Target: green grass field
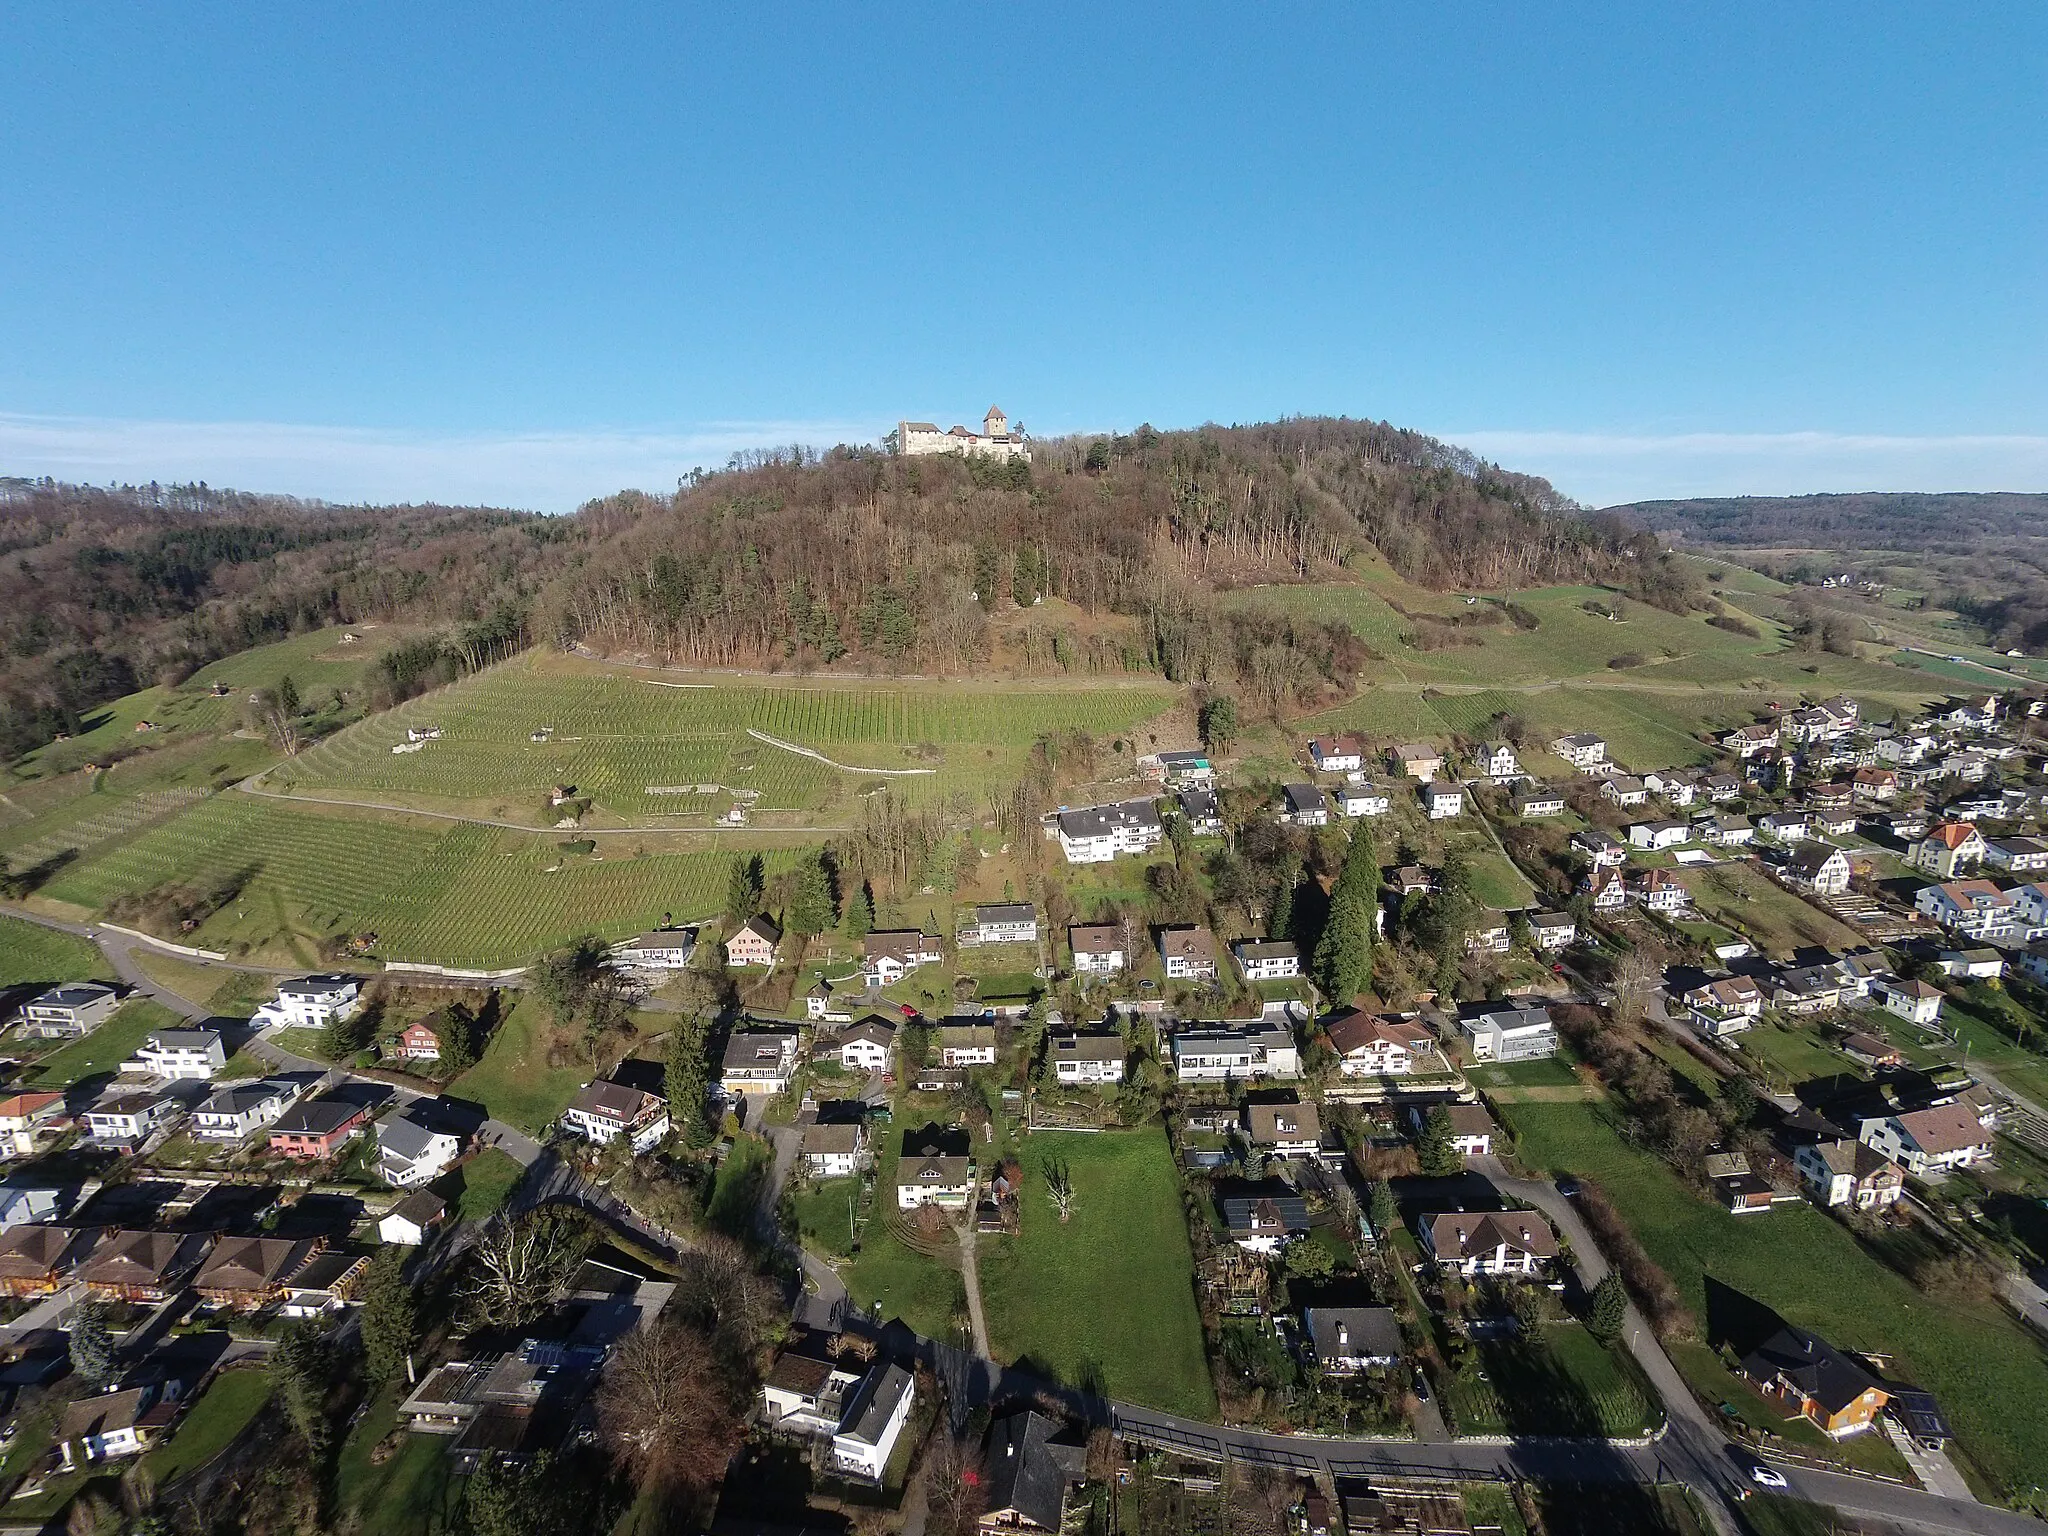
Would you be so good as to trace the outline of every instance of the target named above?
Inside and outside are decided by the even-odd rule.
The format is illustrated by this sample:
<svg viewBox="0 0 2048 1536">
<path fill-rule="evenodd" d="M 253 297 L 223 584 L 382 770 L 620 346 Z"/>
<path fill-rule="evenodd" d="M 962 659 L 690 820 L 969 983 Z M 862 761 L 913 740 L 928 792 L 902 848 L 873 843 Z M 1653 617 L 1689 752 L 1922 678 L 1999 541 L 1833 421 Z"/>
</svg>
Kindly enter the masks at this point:
<svg viewBox="0 0 2048 1536">
<path fill-rule="evenodd" d="M 612 814 L 634 821 L 680 818 L 723 810 L 730 797 L 673 793 L 678 787 L 708 785 L 758 792 L 758 810 L 817 810 L 846 801 L 891 770 L 890 787 L 928 801 L 1020 770 L 1025 751 L 1039 735 L 1071 726 L 1091 731 L 1105 747 L 1174 702 L 1175 692 L 1163 684 L 1058 690 L 870 684 L 806 686 L 727 682 L 686 685 L 528 658 L 502 666 L 352 726 L 271 775 L 278 789 L 404 797 L 406 803 L 504 801 L 520 819 L 533 816 L 552 784 L 572 783 Z M 829 756 L 845 771 L 749 737 L 748 728 Z M 432 725 L 444 733 L 417 752 L 394 753 L 409 728 Z M 547 727 L 549 740 L 530 739 Z"/>
<path fill-rule="evenodd" d="M 583 931 L 617 939 L 656 925 L 664 912 L 701 917 L 721 902 L 732 853 L 711 850 L 640 855 L 629 845 L 608 844 L 599 856 L 565 856 L 552 835 L 532 835 L 467 824 L 412 822 L 299 808 L 238 793 L 206 800 L 172 819 L 64 869 L 40 894 L 94 912 L 120 896 L 142 893 L 168 882 L 239 881 L 241 896 L 210 917 L 193 936 L 200 945 L 229 953 L 274 956 L 288 963 L 319 964 L 319 941 L 335 933 L 374 931 L 383 958 L 482 967 L 517 965 Z M 771 873 L 796 856 L 785 849 L 763 853 Z"/>
<path fill-rule="evenodd" d="M 157 1486 L 206 1464 L 232 1444 L 267 1405 L 273 1393 L 273 1382 L 263 1369 L 228 1370 L 217 1376 L 181 1422 L 166 1445 L 147 1454 L 142 1465 Z"/>
<path fill-rule="evenodd" d="M 0 986 L 59 982 L 111 977 L 111 969 L 96 946 L 85 939 L 56 931 L 12 917 L 0 916 Z"/>
<path fill-rule="evenodd" d="M 1993 1303 L 1925 1293 L 1868 1253 L 1844 1227 L 1806 1204 L 1778 1207 L 1766 1215 L 1738 1218 L 1690 1193 L 1660 1159 L 1625 1144 L 1601 1105 L 1503 1104 L 1516 1135 L 1518 1153 L 1535 1167 L 1597 1179 L 1653 1258 L 1669 1273 L 1698 1315 L 1704 1317 L 1706 1277 L 1711 1276 L 1846 1348 L 1890 1353 L 1894 1374 L 1934 1392 L 1956 1425 L 1961 1447 L 1996 1487 L 2029 1481 L 2048 1463 L 2048 1358 L 2039 1342 Z"/>
<path fill-rule="evenodd" d="M 899 1105 L 896 1124 L 881 1128 L 875 1142 L 876 1199 L 874 1212 L 861 1230 L 859 1251 L 841 1271 L 850 1295 L 863 1308 L 879 1307 L 882 1318 L 896 1318 L 926 1337 L 959 1341 L 955 1319 L 965 1319 L 964 1287 L 959 1272 L 950 1260 L 930 1257 L 907 1246 L 888 1227 L 896 1202 L 896 1175 L 904 1127 L 919 1123 Z"/>
<path fill-rule="evenodd" d="M 525 1169 L 509 1155 L 494 1147 L 485 1149 L 466 1161 L 454 1173 L 460 1187 L 452 1202 L 459 1220 L 477 1222 L 486 1220 L 500 1209 L 524 1176 Z"/>
<path fill-rule="evenodd" d="M 860 1181 L 852 1176 L 813 1182 L 795 1191 L 791 1197 L 801 1238 L 807 1248 L 834 1258 L 846 1258 L 852 1251 L 854 1213 L 856 1209 Z"/>
<path fill-rule="evenodd" d="M 434 1536 L 451 1528 L 459 1511 L 462 1481 L 453 1476 L 448 1458 L 449 1436 L 405 1433 L 396 1452 L 378 1465 L 371 1458 L 376 1446 L 397 1427 L 396 1398 L 389 1393 L 368 1404 L 343 1443 L 335 1462 L 335 1501 L 338 1513 L 365 1536 Z"/>
<path fill-rule="evenodd" d="M 105 1023 L 81 1038 L 65 1044 L 36 1061 L 34 1083 L 40 1087 L 67 1087 L 89 1077 L 112 1074 L 140 1047 L 146 1036 L 159 1030 L 186 1027 L 184 1018 L 146 998 L 134 998 L 123 1004 Z"/>
<path fill-rule="evenodd" d="M 1003 1359 L 1030 1359 L 1070 1384 L 1097 1378 L 1110 1395 L 1198 1417 L 1213 1417 L 1215 1403 L 1193 1291 L 1193 1264 L 1181 1207 L 1179 1183 L 1164 1132 L 1156 1127 L 1095 1135 L 1039 1133 L 1025 1143 L 1021 1231 L 1015 1239 L 984 1240 L 979 1267 L 993 1351 Z M 1076 1195 L 1071 1221 L 1062 1224 L 1045 1193 L 1044 1169 L 1053 1158 L 1068 1165 Z"/>
<path fill-rule="evenodd" d="M 541 1133 L 558 1118 L 579 1089 L 599 1071 L 573 1052 L 552 1051 L 553 1029 L 543 1004 L 522 993 L 496 1030 L 476 1066 L 452 1081 L 448 1090 L 453 1096 L 485 1104 L 492 1117 L 530 1132 Z M 616 1052 L 626 1044 L 615 1040 L 612 1049 Z"/>
<path fill-rule="evenodd" d="M 1445 1392 L 1461 1435 L 1579 1434 L 1615 1437 L 1642 1434 L 1662 1417 L 1628 1365 L 1594 1340 L 1580 1323 L 1566 1322 L 1546 1325 L 1534 1335 L 1487 1342 L 1477 1351 L 1486 1379 L 1470 1368 L 1452 1381 Z"/>
<path fill-rule="evenodd" d="M 1864 942 L 1855 930 L 1769 880 L 1760 870 L 1744 862 L 1725 862 L 1693 871 L 1686 879 L 1696 910 L 1750 940 L 1762 952 L 1783 960 L 1796 948 L 1817 945 L 1841 951 Z"/>
</svg>

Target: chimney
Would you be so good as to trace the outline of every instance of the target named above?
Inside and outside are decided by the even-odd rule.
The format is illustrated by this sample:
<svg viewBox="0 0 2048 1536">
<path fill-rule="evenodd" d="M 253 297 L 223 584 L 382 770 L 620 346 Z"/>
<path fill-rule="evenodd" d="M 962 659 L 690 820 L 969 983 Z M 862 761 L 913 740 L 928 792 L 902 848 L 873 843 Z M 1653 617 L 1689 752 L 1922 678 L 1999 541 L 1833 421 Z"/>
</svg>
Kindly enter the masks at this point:
<svg viewBox="0 0 2048 1536">
<path fill-rule="evenodd" d="M 1340 1320 L 1336 1326 L 1336 1340 L 1340 1347 L 1348 1346 L 1348 1326 Z"/>
</svg>

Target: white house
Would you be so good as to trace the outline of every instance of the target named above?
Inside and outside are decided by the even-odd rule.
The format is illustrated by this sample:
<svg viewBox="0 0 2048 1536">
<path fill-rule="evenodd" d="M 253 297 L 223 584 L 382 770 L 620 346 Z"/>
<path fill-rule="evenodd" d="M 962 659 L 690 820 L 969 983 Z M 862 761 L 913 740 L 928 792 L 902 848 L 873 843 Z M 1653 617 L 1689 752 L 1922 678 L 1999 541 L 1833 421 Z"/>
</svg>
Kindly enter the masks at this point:
<svg viewBox="0 0 2048 1536">
<path fill-rule="evenodd" d="M 1178 1082 L 1293 1078 L 1299 1075 L 1299 1054 L 1290 1029 L 1281 1028 L 1247 1029 L 1190 1029 L 1177 1032 L 1170 1043 Z"/>
<path fill-rule="evenodd" d="M 1330 819 L 1330 808 L 1328 800 L 1316 785 L 1304 784 L 1287 784 L 1282 790 L 1283 804 L 1280 819 L 1287 824 L 1304 827 L 1316 827 L 1327 825 Z"/>
<path fill-rule="evenodd" d="M 871 988 L 893 985 L 909 973 L 923 965 L 943 963 L 944 955 L 941 939 L 917 930 L 888 930 L 871 932 L 863 939 L 865 979 Z"/>
<path fill-rule="evenodd" d="M 417 1105 L 388 1116 L 374 1128 L 379 1149 L 378 1174 L 388 1183 L 399 1188 L 413 1188 L 430 1182 L 455 1164 L 463 1152 L 468 1138 L 445 1123 L 435 1121 L 424 1107 Z"/>
<path fill-rule="evenodd" d="M 1900 1168 L 1868 1144 L 1844 1139 L 1800 1145 L 1794 1153 L 1794 1165 L 1812 1200 L 1825 1208 L 1848 1206 L 1863 1212 L 1895 1203 L 1905 1192 Z"/>
<path fill-rule="evenodd" d="M 1575 942 L 1577 937 L 1575 920 L 1567 914 L 1557 913 L 1533 912 L 1528 915 L 1532 943 L 1537 950 L 1547 952 L 1566 948 Z"/>
<path fill-rule="evenodd" d="M 2017 902 L 2014 896 L 1985 879 L 1969 879 L 1922 887 L 1915 894 L 1915 909 L 1952 932 L 1980 942 L 2012 938 L 2017 928 Z"/>
<path fill-rule="evenodd" d="M 1526 819 L 1560 816 L 1564 813 L 1566 801 L 1562 793 L 1547 787 L 1537 786 L 1525 790 L 1514 803 L 1518 815 Z"/>
<path fill-rule="evenodd" d="M 1417 1021 L 1382 1016 L 1348 1006 L 1324 1018 L 1324 1028 L 1338 1057 L 1340 1074 L 1351 1077 L 1405 1076 L 1413 1071 L 1418 1061 L 1435 1057 L 1436 1037 Z"/>
<path fill-rule="evenodd" d="M 1060 811 L 1053 826 L 1067 862 L 1074 864 L 1109 862 L 1121 854 L 1143 854 L 1158 846 L 1165 832 L 1155 803 L 1147 798 L 1113 804 Z"/>
<path fill-rule="evenodd" d="M 1627 888 L 1629 896 L 1640 901 L 1647 910 L 1669 914 L 1683 912 L 1690 904 L 1690 892 L 1672 870 L 1651 869 L 1629 878 Z"/>
<path fill-rule="evenodd" d="M 981 945 L 1005 943 L 1035 943 L 1038 937 L 1037 911 L 1033 903 L 978 904 L 973 910 L 973 920 L 958 931 L 956 941 L 963 945 Z"/>
<path fill-rule="evenodd" d="M 1595 869 L 1608 868 L 1619 868 L 1627 862 L 1628 856 L 1626 846 L 1597 828 L 1590 828 L 1572 835 L 1570 842 L 1571 848 L 1589 861 Z"/>
<path fill-rule="evenodd" d="M 226 1064 L 226 1056 L 221 1033 L 213 1028 L 161 1030 L 147 1037 L 133 1058 L 122 1064 L 122 1071 L 144 1073 L 172 1081 L 207 1081 Z"/>
<path fill-rule="evenodd" d="M 856 1396 L 845 1422 L 832 1437 L 830 1457 L 832 1471 L 879 1484 L 910 1414 L 915 1394 L 913 1378 L 899 1365 L 878 1362 Z"/>
<path fill-rule="evenodd" d="M 267 1079 L 223 1085 L 197 1107 L 192 1116 L 191 1134 L 197 1138 L 235 1143 L 273 1124 L 304 1090 L 301 1084 L 285 1079 Z"/>
<path fill-rule="evenodd" d="M 78 982 L 52 987 L 32 998 L 20 1008 L 24 1034 L 44 1038 L 77 1038 L 95 1030 L 113 1014 L 119 1003 L 119 997 L 113 988 L 94 982 Z"/>
<path fill-rule="evenodd" d="M 1631 846 L 1641 849 L 1656 851 L 1682 845 L 1691 839 L 1691 829 L 1686 822 L 1672 820 L 1632 823 L 1627 830 L 1628 840 Z"/>
<path fill-rule="evenodd" d="M 1848 890 L 1852 875 L 1852 867 L 1847 853 L 1842 848 L 1821 844 L 1800 851 L 1782 865 L 1785 875 L 1791 883 L 1814 895 L 1822 897 L 1840 895 Z"/>
<path fill-rule="evenodd" d="M 1066 1085 L 1120 1084 L 1124 1079 L 1126 1054 L 1124 1041 L 1114 1033 L 1077 1033 L 1052 1036 L 1048 1044 L 1048 1058 L 1053 1067 L 1056 1081 Z"/>
<path fill-rule="evenodd" d="M 1578 733 L 1562 737 L 1552 742 L 1552 750 L 1555 755 L 1582 771 L 1594 771 L 1607 759 L 1607 744 L 1603 739 L 1591 733 Z"/>
<path fill-rule="evenodd" d="M 1207 927 L 1181 926 L 1160 929 L 1158 940 L 1166 976 L 1174 980 L 1213 978 L 1219 975 L 1214 935 Z"/>
<path fill-rule="evenodd" d="M 414 1190 L 401 1200 L 379 1220 L 378 1229 L 380 1241 L 403 1246 L 420 1246 L 425 1242 L 428 1234 L 444 1217 L 446 1208 L 441 1198 L 425 1190 Z"/>
<path fill-rule="evenodd" d="M 1486 744 L 1475 753 L 1474 767 L 1476 776 L 1485 778 L 1496 784 L 1503 784 L 1521 778 L 1521 769 L 1515 752 L 1508 743 L 1496 741 Z"/>
<path fill-rule="evenodd" d="M 995 1064 L 997 1053 L 996 1033 L 993 1026 L 984 1022 L 979 1015 L 973 1015 L 960 1022 L 944 1022 L 934 1033 L 934 1042 L 937 1047 L 942 1067 L 952 1069 L 988 1067 Z"/>
<path fill-rule="evenodd" d="M 624 1084 L 598 1079 L 585 1086 L 561 1117 L 565 1128 L 600 1146 L 624 1136 L 636 1155 L 658 1144 L 671 1128 L 667 1104 L 658 1096 Z"/>
<path fill-rule="evenodd" d="M 798 1056 L 798 1036 L 792 1031 L 736 1030 L 730 1036 L 723 1056 L 720 1083 L 727 1096 L 753 1096 L 770 1097 L 789 1091 Z"/>
<path fill-rule="evenodd" d="M 974 1164 L 970 1155 L 971 1141 L 967 1131 L 931 1124 L 904 1134 L 897 1172 L 898 1208 L 911 1211 L 930 1204 L 950 1209 L 965 1209 L 972 1201 L 977 1181 Z"/>
<path fill-rule="evenodd" d="M 866 1128 L 858 1121 L 813 1122 L 802 1129 L 801 1144 L 805 1170 L 812 1178 L 823 1179 L 849 1176 L 859 1171 L 864 1164 L 867 1147 Z"/>
<path fill-rule="evenodd" d="M 2014 836 L 1986 840 L 1985 860 L 1992 868 L 2017 874 L 2048 869 L 2048 842 L 2036 837 Z"/>
<path fill-rule="evenodd" d="M 1429 820 L 1451 819 L 1463 813 L 1464 794 L 1463 789 L 1453 784 L 1431 781 L 1424 784 L 1419 792 Z"/>
<path fill-rule="evenodd" d="M 133 1152 L 154 1134 L 184 1112 L 181 1102 L 168 1094 L 146 1091 L 118 1094 L 92 1106 L 85 1115 L 86 1138 L 95 1144 Z"/>
<path fill-rule="evenodd" d="M 1335 793 L 1335 803 L 1339 813 L 1348 818 L 1376 817 L 1388 814 L 1391 809 L 1391 799 L 1386 791 L 1370 784 L 1362 783 L 1339 788 Z"/>
<path fill-rule="evenodd" d="M 1232 944 L 1232 951 L 1241 973 L 1248 982 L 1292 978 L 1300 976 L 1300 956 L 1297 948 L 1291 941 L 1281 940 L 1254 941 L 1240 940 Z"/>
<path fill-rule="evenodd" d="M 1730 976 L 1704 983 L 1686 992 L 1683 998 L 1695 1025 L 1705 1034 L 1718 1039 L 1747 1030 L 1761 1014 L 1764 1004 L 1763 990 L 1753 978 L 1746 976 Z"/>
<path fill-rule="evenodd" d="M 1113 974 L 1124 969 L 1127 961 L 1123 931 L 1114 924 L 1070 926 L 1069 937 L 1076 973 L 1102 975 Z"/>
<path fill-rule="evenodd" d="M 682 970 L 689 966 L 696 946 L 696 930 L 689 928 L 665 928 L 648 932 L 613 946 L 612 954 L 619 963 L 633 969 L 661 972 Z"/>
<path fill-rule="evenodd" d="M 1458 1029 L 1466 1036 L 1474 1062 L 1507 1062 L 1553 1056 L 1558 1050 L 1556 1029 L 1547 1008 L 1502 1002 L 1468 1005 L 1457 1018 Z"/>
<path fill-rule="evenodd" d="M 356 976 L 336 973 L 306 976 L 281 982 L 275 999 L 256 1010 L 255 1021 L 261 1027 L 283 1026 L 297 1028 L 319 1029 L 336 1019 L 347 1020 L 359 1010 L 363 1002 L 361 979 Z"/>
<path fill-rule="evenodd" d="M 1936 1178 L 1955 1168 L 1965 1168 L 1991 1160 L 1993 1137 L 1969 1108 L 1960 1103 L 1951 1103 L 1905 1113 L 1865 1119 L 1859 1129 L 1859 1140 L 1920 1179 Z"/>
<path fill-rule="evenodd" d="M 842 1032 L 838 1042 L 838 1055 L 841 1066 L 850 1072 L 869 1074 L 886 1070 L 894 1039 L 894 1029 L 884 1020 L 872 1016 Z"/>
<path fill-rule="evenodd" d="M 1932 1024 L 1938 1020 L 1943 1004 L 1943 994 L 1939 989 L 1922 980 L 1900 981 L 1874 981 L 1871 990 L 1887 1010 L 1917 1025 Z"/>
<path fill-rule="evenodd" d="M 1624 775 L 1616 775 L 1604 779 L 1600 786 L 1600 792 L 1603 797 L 1618 806 L 1626 808 L 1640 806 L 1647 802 L 1649 790 L 1640 778 Z"/>
<path fill-rule="evenodd" d="M 1541 1214 L 1531 1211 L 1438 1213 L 1421 1217 L 1420 1228 L 1425 1247 L 1441 1270 L 1462 1275 L 1517 1278 L 1537 1276 L 1547 1262 L 1557 1257 L 1558 1247 L 1554 1233 Z"/>
<path fill-rule="evenodd" d="M 984 416 L 983 429 L 979 434 L 959 424 L 945 430 L 930 422 L 899 420 L 894 436 L 894 452 L 903 456 L 950 454 L 1006 460 L 1016 458 L 1029 459 L 1029 447 L 1020 425 L 1013 432 L 1004 412 L 992 405 Z"/>
<path fill-rule="evenodd" d="M 1365 740 L 1355 732 L 1331 736 L 1312 737 L 1307 748 L 1314 768 L 1322 772 L 1355 772 L 1363 769 L 1366 750 Z"/>
</svg>

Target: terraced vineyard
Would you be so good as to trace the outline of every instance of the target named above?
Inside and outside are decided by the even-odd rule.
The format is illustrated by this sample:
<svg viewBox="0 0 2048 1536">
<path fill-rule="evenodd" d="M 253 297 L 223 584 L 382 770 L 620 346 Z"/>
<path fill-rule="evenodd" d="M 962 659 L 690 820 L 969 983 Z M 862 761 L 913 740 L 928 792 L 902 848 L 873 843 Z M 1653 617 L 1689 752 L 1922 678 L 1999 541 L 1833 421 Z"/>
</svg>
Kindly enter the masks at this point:
<svg viewBox="0 0 2048 1536">
<path fill-rule="evenodd" d="M 202 945 L 232 951 L 295 954 L 306 964 L 318 960 L 318 941 L 338 932 L 376 931 L 382 957 L 481 967 L 519 964 L 579 931 L 620 938 L 655 924 L 666 911 L 681 917 L 708 914 L 722 898 L 731 853 L 710 851 L 598 857 L 565 855 L 552 839 L 463 824 L 439 831 L 358 817 L 327 815 L 229 793 L 213 798 L 103 854 L 88 857 L 64 870 L 42 894 L 97 911 L 114 899 L 175 880 L 199 883 L 230 876 L 241 880 L 241 894 L 191 936 Z M 795 855 L 771 850 L 763 855 L 771 871 Z"/>
<path fill-rule="evenodd" d="M 1014 771 L 1031 742 L 1048 731 L 1075 726 L 1114 739 L 1171 704 L 1173 694 L 1163 686 L 1048 692 L 873 686 L 672 685 L 617 673 L 586 673 L 525 661 L 505 666 L 351 727 L 272 775 L 272 788 L 297 793 L 391 794 L 441 800 L 536 799 L 557 783 L 571 783 L 616 814 L 639 820 L 705 811 L 711 802 L 692 788 L 752 791 L 760 809 L 813 810 L 887 772 L 892 785 L 918 797 L 975 787 L 989 773 Z M 830 757 L 838 768 L 755 739 L 749 728 Z M 410 751 L 407 730 L 432 726 L 442 734 Z"/>
</svg>

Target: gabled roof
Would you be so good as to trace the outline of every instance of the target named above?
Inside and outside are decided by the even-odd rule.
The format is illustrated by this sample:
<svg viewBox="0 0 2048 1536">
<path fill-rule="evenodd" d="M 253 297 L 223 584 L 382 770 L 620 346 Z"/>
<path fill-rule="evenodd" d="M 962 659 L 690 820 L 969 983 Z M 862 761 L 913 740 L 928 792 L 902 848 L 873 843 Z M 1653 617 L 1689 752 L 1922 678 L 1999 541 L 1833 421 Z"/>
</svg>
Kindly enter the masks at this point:
<svg viewBox="0 0 2048 1536">
<path fill-rule="evenodd" d="M 271 1134 L 324 1136 L 331 1135 L 356 1120 L 367 1116 L 367 1106 L 357 1101 L 324 1094 L 318 1097 L 300 1102 L 285 1111 L 271 1126 Z"/>
<path fill-rule="evenodd" d="M 1035 1410 L 1026 1410 L 996 1421 L 990 1427 L 984 1464 L 987 1481 L 987 1508 L 991 1515 L 1012 1514 L 1040 1530 L 1056 1532 L 1061 1529 L 1067 1487 L 1079 1471 L 1083 1447 L 1054 1445 L 1062 1426 Z"/>
<path fill-rule="evenodd" d="M 1841 1412 L 1868 1390 L 1881 1389 L 1876 1379 L 1855 1362 L 1809 1331 L 1786 1324 L 1740 1362 L 1743 1375 L 1766 1384 L 1784 1382 L 1831 1415 Z"/>
<path fill-rule="evenodd" d="M 1317 1356 L 1322 1359 L 1377 1357 L 1402 1357 L 1407 1351 L 1397 1316 L 1389 1307 L 1377 1306 L 1306 1308 L 1302 1316 Z"/>
<path fill-rule="evenodd" d="M 1430 1030 L 1416 1021 L 1387 1018 L 1353 1007 L 1348 1007 L 1326 1017 L 1324 1025 L 1333 1046 L 1342 1057 L 1384 1042 L 1412 1051 L 1433 1046 L 1435 1038 Z"/>
<path fill-rule="evenodd" d="M 571 1108 L 584 1114 L 628 1124 L 642 1113 L 653 1096 L 640 1089 L 608 1080 L 598 1079 L 587 1085 L 572 1103 Z"/>
<path fill-rule="evenodd" d="M 0 1277 L 39 1278 L 76 1265 L 89 1255 L 101 1234 L 101 1229 L 52 1224 L 18 1224 L 0 1235 Z"/>
<path fill-rule="evenodd" d="M 313 1255 L 312 1242 L 268 1237 L 226 1237 L 222 1238 L 193 1281 L 196 1289 L 244 1292 L 261 1292 L 280 1285 Z"/>
<path fill-rule="evenodd" d="M 728 943 L 744 934 L 752 934 L 761 938 L 771 945 L 779 944 L 782 932 L 779 926 L 766 916 L 758 914 L 746 920 L 727 941 Z"/>
<path fill-rule="evenodd" d="M 1989 1144 L 1993 1137 L 1979 1122 L 1975 1114 L 1962 1103 L 1950 1103 L 1901 1114 L 1894 1117 L 1899 1125 L 1923 1152 L 1938 1154 Z"/>
<path fill-rule="evenodd" d="M 1968 822 L 1948 821 L 1929 827 L 1922 841 L 1938 843 L 1951 851 L 1957 850 L 1979 835 L 1975 826 Z"/>
<path fill-rule="evenodd" d="M 1470 1213 L 1443 1213 L 1423 1217 L 1432 1238 L 1432 1251 L 1441 1257 L 1469 1257 L 1490 1254 L 1503 1245 L 1539 1258 L 1555 1258 L 1559 1249 L 1552 1229 L 1540 1214 L 1530 1211 Z"/>
<path fill-rule="evenodd" d="M 197 1255 L 194 1248 L 209 1241 L 194 1234 L 140 1230 L 109 1230 L 89 1261 L 79 1267 L 79 1278 L 90 1283 L 117 1286 L 155 1287 L 161 1284 Z"/>
</svg>

